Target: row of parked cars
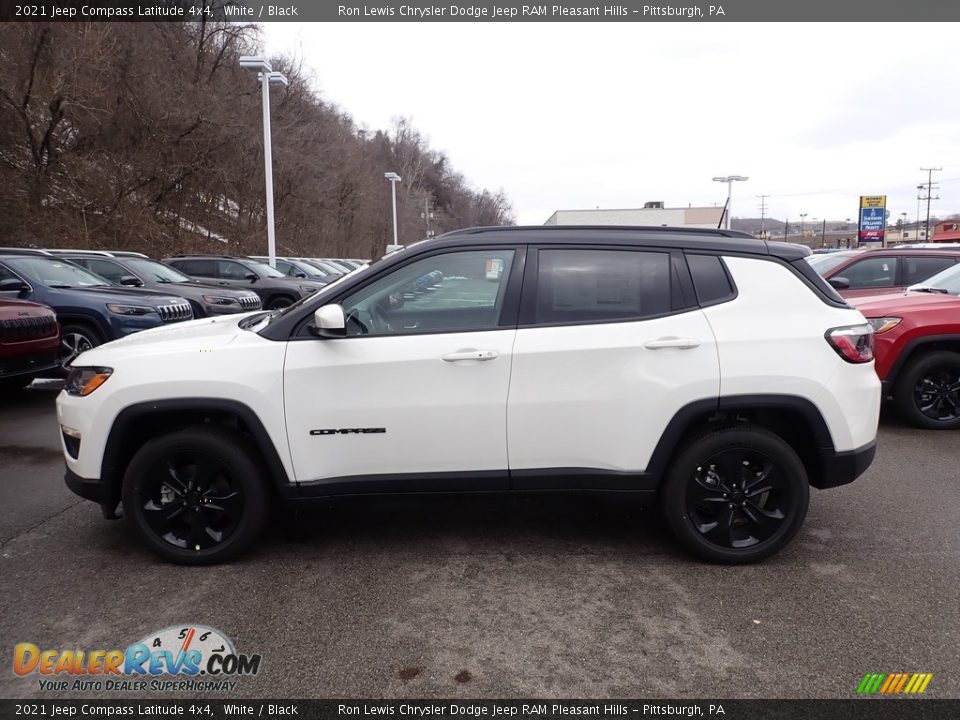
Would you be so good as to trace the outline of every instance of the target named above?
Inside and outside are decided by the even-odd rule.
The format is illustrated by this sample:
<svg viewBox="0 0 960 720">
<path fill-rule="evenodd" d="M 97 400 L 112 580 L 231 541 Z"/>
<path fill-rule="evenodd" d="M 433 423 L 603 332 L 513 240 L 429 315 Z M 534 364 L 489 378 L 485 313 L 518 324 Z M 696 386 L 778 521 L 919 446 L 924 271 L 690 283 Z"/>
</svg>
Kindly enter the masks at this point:
<svg viewBox="0 0 960 720">
<path fill-rule="evenodd" d="M 960 272 L 960 247 L 929 245 L 918 248 L 893 248 L 870 250 L 851 250 L 808 256 L 807 261 L 852 305 L 861 311 L 873 327 L 875 335 L 875 368 L 882 383 L 884 398 L 893 401 L 901 417 L 917 427 L 944 429 L 960 428 Z"/>
<path fill-rule="evenodd" d="M 0 390 L 23 388 L 37 377 L 61 373 L 77 355 L 97 345 L 154 327 L 204 317 L 286 307 L 361 267 L 365 261 L 350 259 L 280 258 L 272 268 L 264 258 L 202 255 L 179 255 L 158 261 L 140 253 L 122 251 L 52 250 L 0 247 Z"/>
</svg>

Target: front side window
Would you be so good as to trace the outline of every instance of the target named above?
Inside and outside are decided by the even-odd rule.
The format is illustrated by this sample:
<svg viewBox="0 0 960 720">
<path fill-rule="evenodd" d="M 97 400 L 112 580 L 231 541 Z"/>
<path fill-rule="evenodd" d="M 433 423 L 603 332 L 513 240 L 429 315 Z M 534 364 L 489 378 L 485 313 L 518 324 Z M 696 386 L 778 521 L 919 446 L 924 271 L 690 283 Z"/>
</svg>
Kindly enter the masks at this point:
<svg viewBox="0 0 960 720">
<path fill-rule="evenodd" d="M 171 265 L 185 273 L 192 276 L 205 277 L 216 277 L 215 265 L 213 260 L 177 260 L 169 262 Z"/>
<path fill-rule="evenodd" d="M 627 320 L 660 315 L 672 311 L 670 257 L 668 253 L 591 249 L 547 249 L 539 251 L 539 262 L 535 322 L 541 324 Z"/>
<path fill-rule="evenodd" d="M 345 298 L 342 303 L 347 320 L 347 335 L 388 335 L 433 332 L 482 330 L 497 328 L 507 282 L 514 258 L 515 250 L 492 250 L 451 252 L 428 257 L 403 266 Z"/>
<path fill-rule="evenodd" d="M 897 259 L 893 257 L 877 257 L 859 261 L 840 271 L 836 277 L 842 277 L 848 280 L 850 289 L 891 287 L 895 286 L 897 267 Z"/>
<path fill-rule="evenodd" d="M 229 261 L 218 261 L 218 277 L 233 280 L 244 280 L 251 271 L 241 264 L 237 262 Z"/>
<path fill-rule="evenodd" d="M 88 259 L 83 263 L 90 271 L 99 275 L 116 284 L 120 284 L 121 278 L 129 274 L 119 265 L 111 261 L 94 259 Z"/>
</svg>

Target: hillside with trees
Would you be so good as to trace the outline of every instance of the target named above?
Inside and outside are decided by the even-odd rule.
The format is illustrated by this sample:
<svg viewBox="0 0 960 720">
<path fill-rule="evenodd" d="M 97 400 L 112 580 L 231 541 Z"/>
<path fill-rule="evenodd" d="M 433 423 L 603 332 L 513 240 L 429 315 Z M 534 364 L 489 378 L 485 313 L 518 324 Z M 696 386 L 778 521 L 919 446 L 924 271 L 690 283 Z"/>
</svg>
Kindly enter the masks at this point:
<svg viewBox="0 0 960 720">
<path fill-rule="evenodd" d="M 260 87 L 255 75 L 238 67 L 238 56 L 258 53 L 259 30 L 252 24 L 200 23 L 99 23 L 0 24 L 0 213 L 0 245 L 131 249 L 157 256 L 175 252 L 264 253 L 266 244 Z M 424 205 L 430 207 L 430 228 L 438 233 L 459 227 L 513 223 L 511 209 L 503 193 L 474 189 L 408 120 L 398 119 L 389 130 L 368 131 L 314 90 L 304 69 L 285 59 L 272 58 L 274 68 L 285 73 L 291 84 L 271 91 L 277 248 L 279 254 L 377 258 L 392 239 L 390 188 L 382 173 L 396 170 L 404 179 L 397 192 L 401 243 L 408 243 L 425 237 Z"/>
</svg>

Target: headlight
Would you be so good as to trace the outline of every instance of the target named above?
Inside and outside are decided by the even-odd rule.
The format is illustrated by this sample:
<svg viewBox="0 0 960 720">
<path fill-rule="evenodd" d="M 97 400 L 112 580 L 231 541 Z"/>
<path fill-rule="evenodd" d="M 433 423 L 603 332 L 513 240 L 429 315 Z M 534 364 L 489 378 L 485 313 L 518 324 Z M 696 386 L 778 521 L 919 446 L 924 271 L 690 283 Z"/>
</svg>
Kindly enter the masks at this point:
<svg viewBox="0 0 960 720">
<path fill-rule="evenodd" d="M 897 326 L 901 322 L 902 318 L 897 317 L 868 318 L 868 322 L 874 330 L 875 334 L 881 334 L 890 330 Z"/>
<path fill-rule="evenodd" d="M 70 367 L 64 388 L 68 395 L 85 396 L 90 394 L 107 381 L 113 372 L 113 368 L 101 367 Z"/>
<path fill-rule="evenodd" d="M 202 295 L 203 301 L 208 304 L 221 305 L 237 304 L 240 302 L 234 298 L 224 296 L 208 295 Z"/>
<path fill-rule="evenodd" d="M 298 285 L 300 291 L 309 294 L 316 292 L 319 289 L 315 286 L 305 285 Z"/>
<path fill-rule="evenodd" d="M 130 305 L 113 304 L 107 304 L 107 309 L 112 313 L 120 315 L 133 316 L 140 316 L 155 313 L 155 309 L 151 307 Z"/>
</svg>

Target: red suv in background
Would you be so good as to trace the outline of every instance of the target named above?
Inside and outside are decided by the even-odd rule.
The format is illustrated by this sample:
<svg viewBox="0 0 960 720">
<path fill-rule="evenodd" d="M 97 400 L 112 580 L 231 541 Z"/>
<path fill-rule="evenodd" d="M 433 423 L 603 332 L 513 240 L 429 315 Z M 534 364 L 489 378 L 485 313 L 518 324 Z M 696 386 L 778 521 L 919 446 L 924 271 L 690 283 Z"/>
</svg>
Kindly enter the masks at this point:
<svg viewBox="0 0 960 720">
<path fill-rule="evenodd" d="M 60 330 L 54 311 L 45 305 L 0 297 L 0 390 L 6 391 L 25 387 L 36 377 L 45 373 L 56 375 L 60 370 Z"/>
<path fill-rule="evenodd" d="M 844 298 L 902 292 L 912 285 L 923 282 L 928 278 L 960 262 L 960 249 L 907 249 L 885 248 L 873 250 L 848 250 L 825 254 L 807 256 L 807 260 Z"/>
<path fill-rule="evenodd" d="M 905 293 L 853 298 L 849 302 L 863 313 L 875 330 L 875 368 L 882 382 L 884 397 L 893 400 L 900 415 L 908 422 L 919 427 L 941 429 L 960 428 L 960 265 L 954 265 Z"/>
</svg>

